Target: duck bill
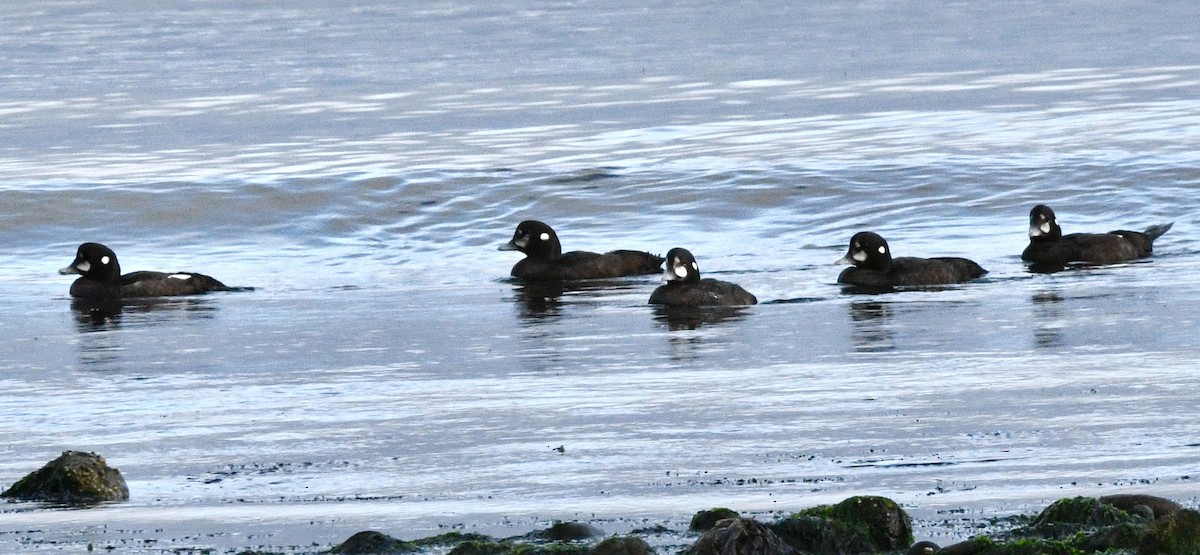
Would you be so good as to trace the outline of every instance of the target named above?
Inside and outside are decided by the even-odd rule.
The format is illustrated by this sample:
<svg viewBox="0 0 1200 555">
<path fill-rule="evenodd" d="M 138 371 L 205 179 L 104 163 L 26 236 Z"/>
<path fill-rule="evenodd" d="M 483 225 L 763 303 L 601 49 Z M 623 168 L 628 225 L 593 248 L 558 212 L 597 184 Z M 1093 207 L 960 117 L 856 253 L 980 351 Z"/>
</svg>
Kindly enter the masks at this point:
<svg viewBox="0 0 1200 555">
<path fill-rule="evenodd" d="M 58 270 L 58 274 L 62 275 L 77 274 L 85 274 L 90 268 L 90 264 L 85 261 L 85 262 L 78 264 L 73 264 Z"/>
<path fill-rule="evenodd" d="M 839 259 L 833 262 L 834 265 L 844 265 L 848 264 L 852 265 L 856 263 L 851 257 L 851 256 L 848 252 L 846 255 Z"/>
<path fill-rule="evenodd" d="M 511 241 L 510 242 L 500 245 L 497 250 L 502 251 L 517 251 L 521 249 Z"/>
</svg>

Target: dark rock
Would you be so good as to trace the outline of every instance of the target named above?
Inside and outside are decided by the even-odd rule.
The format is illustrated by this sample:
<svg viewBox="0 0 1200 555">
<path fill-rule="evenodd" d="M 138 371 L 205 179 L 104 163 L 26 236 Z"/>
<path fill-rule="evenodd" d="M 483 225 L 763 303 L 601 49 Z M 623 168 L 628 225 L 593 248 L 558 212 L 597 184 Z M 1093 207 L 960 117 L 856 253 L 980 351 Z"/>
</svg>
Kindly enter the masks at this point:
<svg viewBox="0 0 1200 555">
<path fill-rule="evenodd" d="M 1097 498 L 1100 503 L 1114 506 L 1124 511 L 1134 514 L 1146 515 L 1148 510 L 1150 518 L 1157 519 L 1164 518 L 1184 508 L 1174 501 L 1160 497 L 1142 494 L 1117 494 Z"/>
<path fill-rule="evenodd" d="M 927 541 L 922 541 L 914 544 L 906 551 L 906 555 L 933 555 L 939 551 L 939 546 L 933 542 Z"/>
<path fill-rule="evenodd" d="M 487 539 L 468 540 L 457 544 L 454 548 L 449 551 L 448 555 L 499 555 L 512 551 L 513 547 L 511 542 L 499 542 L 491 538 Z"/>
<path fill-rule="evenodd" d="M 766 526 L 752 519 L 742 518 L 732 518 L 719 521 L 714 527 L 704 534 L 687 550 L 686 555 L 797 555 L 796 551 Z"/>
<path fill-rule="evenodd" d="M 942 548 L 937 554 L 940 555 L 981 555 L 988 552 L 988 550 L 993 548 L 994 544 L 988 539 L 983 537 L 970 540 L 949 545 Z"/>
<path fill-rule="evenodd" d="M 737 512 L 727 508 L 715 508 L 707 510 L 703 510 L 696 513 L 691 520 L 689 527 L 689 531 L 704 532 L 713 528 L 718 521 L 731 518 L 739 518 L 740 516 Z"/>
<path fill-rule="evenodd" d="M 1139 518 L 1111 504 L 1105 504 L 1096 499 L 1087 497 L 1077 497 L 1060 499 L 1044 509 L 1032 523 L 1031 528 L 1045 532 L 1057 529 L 1067 529 L 1073 532 L 1081 527 L 1107 527 L 1134 520 Z"/>
<path fill-rule="evenodd" d="M 592 548 L 590 555 L 653 555 L 653 550 L 647 542 L 642 539 L 635 536 L 625 536 L 621 537 L 613 537 L 604 540 Z"/>
<path fill-rule="evenodd" d="M 1125 522 L 1097 532 L 1082 541 L 1082 549 L 1087 552 L 1100 552 L 1119 549 L 1136 549 L 1140 543 L 1145 531 L 1145 525 L 1141 523 Z"/>
<path fill-rule="evenodd" d="M 87 504 L 129 500 L 129 490 L 119 470 L 108 466 L 103 458 L 96 454 L 74 451 L 64 451 L 61 456 L 38 470 L 24 477 L 0 495 L 2 497 L 33 501 L 74 504 Z"/>
<path fill-rule="evenodd" d="M 396 539 L 377 531 L 362 531 L 353 535 L 341 544 L 331 549 L 330 553 L 342 555 L 385 555 L 410 553 L 418 550 L 414 544 Z"/>
<path fill-rule="evenodd" d="M 554 523 L 550 528 L 540 531 L 536 531 L 530 534 L 531 538 L 549 541 L 571 541 L 584 540 L 596 537 L 603 536 L 604 532 L 589 524 L 577 522 L 566 522 L 560 521 Z"/>
<path fill-rule="evenodd" d="M 796 549 L 822 554 L 847 553 L 863 553 L 904 549 L 913 543 L 910 517 L 893 501 L 884 497 L 861 496 L 847 499 L 836 505 L 813 507 L 778 522 L 771 527 L 776 533 Z"/>
<path fill-rule="evenodd" d="M 415 540 L 411 542 L 414 546 L 420 547 L 441 546 L 452 546 L 469 541 L 492 541 L 491 537 L 482 534 L 472 533 L 449 532 L 439 535 Z"/>
<path fill-rule="evenodd" d="M 1138 548 L 1137 555 L 1194 555 L 1200 552 L 1200 512 L 1188 509 L 1183 509 L 1152 523 L 1148 528 Z"/>
<path fill-rule="evenodd" d="M 877 551 L 863 530 L 851 524 L 818 516 L 797 514 L 770 525 L 771 529 L 782 539 L 797 550 L 819 554 L 862 553 Z"/>
</svg>

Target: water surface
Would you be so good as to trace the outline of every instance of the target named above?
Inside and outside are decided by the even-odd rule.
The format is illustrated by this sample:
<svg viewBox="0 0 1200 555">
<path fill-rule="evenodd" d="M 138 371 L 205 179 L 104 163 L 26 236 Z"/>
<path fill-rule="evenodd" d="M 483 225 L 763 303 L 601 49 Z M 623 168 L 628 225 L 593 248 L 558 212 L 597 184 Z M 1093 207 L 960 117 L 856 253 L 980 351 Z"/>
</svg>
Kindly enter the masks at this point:
<svg viewBox="0 0 1200 555">
<path fill-rule="evenodd" d="M 957 521 L 1037 510 L 1059 497 L 1146 490 L 1196 507 L 1197 424 L 1185 407 L 1196 406 L 1197 222 L 1199 79 L 1192 4 L 857 5 L 478 5 L 280 7 L 224 2 L 151 8 L 126 3 L 79 2 L 49 7 L 23 2 L 0 8 L 14 31 L 0 38 L 0 200 L 8 263 L 1 265 L 0 483 L 8 485 L 68 449 L 94 450 L 123 472 L 133 493 L 129 503 L 68 512 L 22 502 L 0 506 L 0 545 L 5 550 L 77 550 L 87 543 L 153 553 L 186 546 L 314 551 L 368 528 L 410 540 L 455 527 L 499 535 L 521 534 L 557 519 L 587 519 L 614 533 L 659 522 L 679 531 L 695 510 L 721 505 L 764 516 L 868 493 L 896 498 L 917 519 L 918 535 L 946 542 L 969 534 Z M 759 306 L 676 318 L 646 305 L 654 275 L 546 291 L 506 279 L 515 254 L 495 250 L 526 217 L 554 224 L 567 250 L 690 248 L 705 275 L 738 282 L 760 298 Z M 55 275 L 84 240 L 113 246 L 126 270 L 200 270 L 253 291 L 129 305 L 103 315 L 71 304 L 68 278 Z M 1030 206 L 1053 205 L 1067 233 L 1176 223 L 1146 262 L 1033 274 L 1019 262 Z M 971 257 L 991 272 L 979 282 L 930 291 L 853 295 L 834 284 L 849 236 L 867 228 L 885 235 L 897 255 Z"/>
</svg>

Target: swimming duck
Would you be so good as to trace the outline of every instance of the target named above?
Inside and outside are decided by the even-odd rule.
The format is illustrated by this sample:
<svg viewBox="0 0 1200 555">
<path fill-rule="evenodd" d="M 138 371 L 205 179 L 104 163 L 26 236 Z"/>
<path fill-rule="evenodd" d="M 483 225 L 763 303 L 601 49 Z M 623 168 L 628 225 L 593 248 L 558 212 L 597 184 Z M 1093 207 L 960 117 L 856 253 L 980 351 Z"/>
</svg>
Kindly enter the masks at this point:
<svg viewBox="0 0 1200 555">
<path fill-rule="evenodd" d="M 737 284 L 709 278 L 701 278 L 698 264 L 691 252 L 683 248 L 672 248 L 667 254 L 668 265 L 663 277 L 664 284 L 657 288 L 649 298 L 649 304 L 676 306 L 713 306 L 752 305 L 757 303 L 756 297 Z"/>
<path fill-rule="evenodd" d="M 1029 244 L 1021 256 L 1023 260 L 1036 263 L 1065 265 L 1074 262 L 1108 264 L 1151 256 L 1153 249 L 1153 241 L 1168 231 L 1174 223 L 1151 226 L 1143 232 L 1120 230 L 1104 233 L 1076 233 L 1063 235 L 1053 210 L 1047 206 L 1039 204 L 1031 210 L 1029 218 Z"/>
<path fill-rule="evenodd" d="M 635 275 L 653 274 L 661 271 L 663 258 L 646 252 L 627 250 L 615 250 L 602 254 L 584 251 L 561 252 L 561 244 L 554 230 L 548 225 L 540 221 L 526 220 L 518 225 L 512 239 L 498 250 L 519 251 L 526 254 L 525 258 L 515 264 L 511 271 L 511 276 L 532 281 L 557 281 L 614 278 Z"/>
<path fill-rule="evenodd" d="M 186 272 L 171 273 L 148 271 L 140 271 L 122 275 L 116 255 L 109 247 L 98 243 L 84 243 L 79 246 L 75 259 L 70 265 L 59 270 L 59 274 L 80 274 L 69 289 L 72 297 L 90 300 L 111 300 L 124 298 L 173 296 L 190 295 L 210 291 L 229 291 L 229 287 L 208 275 Z"/>
<path fill-rule="evenodd" d="M 848 253 L 836 263 L 849 263 L 854 265 L 842 271 L 838 278 L 838 283 L 870 287 L 921 286 L 952 284 L 977 278 L 987 273 L 980 265 L 966 258 L 948 257 L 920 258 L 914 257 L 892 257 L 888 244 L 884 238 L 874 232 L 858 232 L 851 238 Z"/>
</svg>

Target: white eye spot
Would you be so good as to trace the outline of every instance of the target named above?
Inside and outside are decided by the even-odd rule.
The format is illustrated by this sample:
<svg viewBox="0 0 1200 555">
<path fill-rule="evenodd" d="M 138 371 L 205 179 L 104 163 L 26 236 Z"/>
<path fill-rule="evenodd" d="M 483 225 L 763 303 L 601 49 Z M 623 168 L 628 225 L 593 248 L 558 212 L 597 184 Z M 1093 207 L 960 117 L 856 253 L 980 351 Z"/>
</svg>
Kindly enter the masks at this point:
<svg viewBox="0 0 1200 555">
<path fill-rule="evenodd" d="M 547 241 L 550 239 L 550 235 L 547 233 L 543 233 L 538 237 L 543 241 Z"/>
<path fill-rule="evenodd" d="M 852 259 L 858 262 L 865 262 L 867 259 L 867 255 L 865 251 L 861 250 L 855 250 L 852 256 Z"/>
<path fill-rule="evenodd" d="M 110 257 L 106 256 L 103 256 L 100 261 L 103 265 L 107 265 L 110 261 Z"/>
<path fill-rule="evenodd" d="M 886 254 L 886 247 L 882 246 L 881 245 L 878 249 L 878 252 L 881 254 Z"/>
<path fill-rule="evenodd" d="M 177 274 L 172 274 L 167 277 L 173 279 L 186 280 L 191 278 L 193 276 L 190 274 L 181 273 Z"/>
<path fill-rule="evenodd" d="M 693 269 L 698 270 L 698 263 L 692 261 L 691 266 Z"/>
</svg>

